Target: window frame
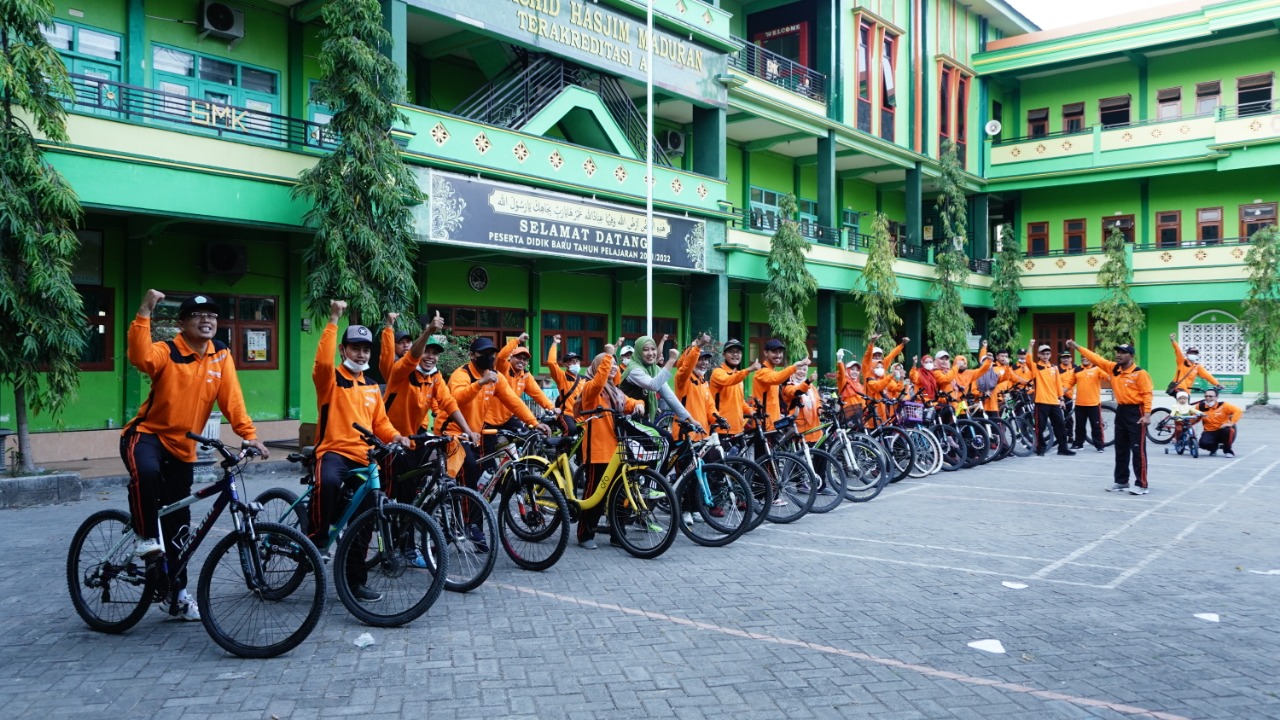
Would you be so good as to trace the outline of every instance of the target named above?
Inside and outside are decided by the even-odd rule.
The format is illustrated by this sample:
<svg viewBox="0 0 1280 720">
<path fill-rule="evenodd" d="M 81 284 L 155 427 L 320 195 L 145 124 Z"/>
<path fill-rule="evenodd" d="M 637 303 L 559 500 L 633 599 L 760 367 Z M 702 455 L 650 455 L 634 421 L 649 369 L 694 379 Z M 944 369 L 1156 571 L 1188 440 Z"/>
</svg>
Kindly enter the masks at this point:
<svg viewBox="0 0 1280 720">
<path fill-rule="evenodd" d="M 462 305 L 429 305 L 426 314 L 430 316 L 439 311 L 445 321 L 445 326 L 452 334 L 469 338 L 486 337 L 500 347 L 505 343 L 507 337 L 513 337 L 526 332 L 528 315 L 526 310 L 519 308 L 492 306 Z M 457 310 L 477 311 L 477 320 L 482 312 L 513 313 L 519 314 L 523 319 L 523 323 L 519 326 L 514 325 L 508 326 L 469 325 L 461 326 L 455 324 Z"/>
<path fill-rule="evenodd" d="M 1274 72 L 1265 72 L 1236 78 L 1237 108 L 1237 116 L 1241 117 L 1254 115 L 1269 114 L 1274 108 L 1275 95 L 1274 78 Z M 1244 100 L 1244 92 L 1259 92 L 1265 88 L 1267 98 L 1258 100 Z"/>
<path fill-rule="evenodd" d="M 1154 214 L 1155 220 L 1155 231 L 1156 248 L 1174 248 L 1181 247 L 1182 242 L 1181 233 L 1181 210 L 1171 210 L 1167 211 L 1158 211 Z M 1173 229 L 1174 237 L 1172 243 L 1165 243 L 1163 236 L 1163 230 Z"/>
<path fill-rule="evenodd" d="M 280 369 L 280 314 L 283 306 L 279 294 L 249 293 L 244 294 L 182 290 L 166 292 L 162 306 L 171 306 L 197 294 L 206 294 L 221 306 L 218 321 L 218 335 L 226 334 L 226 341 L 238 372 L 247 371 L 275 371 Z M 249 362 L 243 354 L 247 348 L 244 332 L 265 330 L 269 333 L 267 350 L 268 360 Z M 271 300 L 275 308 L 272 320 L 241 319 L 237 318 L 240 303 L 246 300 Z M 160 313 L 158 307 L 152 319 L 153 337 L 157 329 L 174 325 L 176 320 Z"/>
<path fill-rule="evenodd" d="M 1116 224 L 1128 223 L 1127 233 L 1122 224 L 1122 233 L 1126 236 L 1124 241 L 1128 244 L 1132 244 L 1136 242 L 1136 217 L 1132 214 L 1123 214 L 1104 217 L 1102 220 L 1103 236 L 1102 235 L 1104 247 L 1112 228 Z"/>
<path fill-rule="evenodd" d="M 1087 219 L 1083 218 L 1063 220 L 1063 250 L 1064 254 L 1082 254 L 1086 252 L 1087 248 Z M 1072 239 L 1078 235 L 1080 241 L 1078 249 L 1072 247 Z M 1072 229 L 1072 224 L 1079 224 L 1079 230 Z"/>
<path fill-rule="evenodd" d="M 1215 114 L 1221 105 L 1221 80 L 1214 80 L 1197 83 L 1195 87 L 1195 116 L 1201 116 Z M 1204 101 L 1212 99 L 1212 106 L 1208 108 L 1201 108 Z"/>
<path fill-rule="evenodd" d="M 1156 96 L 1157 104 L 1157 120 L 1172 120 L 1181 118 L 1182 114 L 1182 86 L 1176 86 L 1157 90 Z M 1165 111 L 1169 108 L 1173 109 L 1172 114 L 1166 116 Z"/>
<path fill-rule="evenodd" d="M 1049 221 L 1038 221 L 1036 222 L 1028 222 L 1026 236 L 1027 240 L 1026 257 L 1039 257 L 1048 256 L 1050 252 L 1049 241 Z M 1036 249 L 1039 244 L 1040 250 Z"/>
<path fill-rule="evenodd" d="M 1098 102 L 1099 114 L 1099 121 L 1104 130 L 1127 127 L 1133 124 L 1133 104 L 1131 95 L 1127 94 L 1105 98 L 1101 98 Z M 1118 112 L 1122 107 L 1127 117 L 1124 122 L 1107 122 L 1106 117 L 1109 112 Z"/>
<path fill-rule="evenodd" d="M 671 349 L 683 350 L 678 334 L 679 322 L 677 318 L 654 316 L 653 323 L 654 341 L 659 340 L 663 334 L 669 335 L 666 345 L 659 348 L 659 366 L 665 363 L 667 352 Z M 621 326 L 619 334 L 627 344 L 634 346 L 635 341 L 643 335 L 643 330 L 646 320 L 646 316 L 624 315 L 621 318 Z"/>
<path fill-rule="evenodd" d="M 747 229 L 775 232 L 780 226 L 782 216 L 778 202 L 785 193 L 765 188 L 761 186 L 751 185 L 749 191 Z M 767 200 L 770 195 L 774 196 L 772 205 Z M 761 196 L 759 200 L 755 199 L 756 192 Z M 758 209 L 760 222 L 756 223 Z"/>
<path fill-rule="evenodd" d="M 99 304 L 98 315 L 91 317 L 86 313 L 86 325 L 91 335 L 97 327 L 97 334 L 103 338 L 101 359 L 87 361 L 83 356 L 78 363 L 79 371 L 84 372 L 115 372 L 115 349 L 114 345 L 116 330 L 116 294 L 114 288 L 100 285 L 77 285 L 76 290 L 81 296 L 83 304 L 87 307 L 86 295 L 91 292 L 99 295 Z M 90 350 L 87 343 L 84 351 Z"/>
<path fill-rule="evenodd" d="M 1084 132 L 1086 127 L 1085 122 L 1085 103 L 1082 102 L 1064 104 L 1062 113 L 1063 123 L 1062 128 L 1064 133 L 1075 133 Z M 1077 123 L 1076 127 L 1072 127 L 1073 121 Z"/>
<path fill-rule="evenodd" d="M 1027 111 L 1027 137 L 1033 139 L 1047 136 L 1049 127 L 1049 107 L 1032 109 Z M 1043 113 L 1043 117 L 1032 117 L 1039 113 Z"/>
<path fill-rule="evenodd" d="M 280 116 L 284 99 L 281 93 L 284 73 L 279 70 L 154 41 L 150 46 L 148 60 L 151 64 L 151 89 L 178 95 L 177 87 L 185 88 L 184 103 L 168 97 L 155 115 L 170 114 L 179 119 L 170 120 L 194 129 L 217 134 L 231 132 L 270 142 L 270 122 L 255 120 L 253 112 Z M 244 120 L 245 133 L 241 133 L 233 128 L 218 124 L 212 114 L 207 124 L 193 120 L 195 103 L 247 110 L 252 114 Z M 157 68 L 155 58 L 158 50 L 184 54 L 192 59 L 191 75 L 185 75 Z M 201 72 L 203 60 L 231 65 L 235 71 L 232 84 L 224 84 L 202 78 Z M 243 78 L 245 69 L 275 77 L 275 93 L 271 94 L 258 90 L 244 88 Z M 211 94 L 227 95 L 227 102 L 210 98 Z M 250 107 L 251 102 L 268 107 Z"/>
<path fill-rule="evenodd" d="M 1266 227 L 1277 223 L 1278 204 L 1273 202 L 1243 204 L 1239 206 L 1240 236 L 1241 242 L 1248 242 L 1254 232 Z M 1250 232 L 1247 227 L 1252 224 L 1256 224 L 1261 220 L 1267 220 L 1265 215 L 1248 221 L 1245 216 L 1246 211 L 1257 208 L 1269 210 L 1269 221 Z"/>
<path fill-rule="evenodd" d="M 587 363 L 603 350 L 608 341 L 608 315 L 603 313 L 595 313 L 567 310 L 543 310 L 540 319 L 540 331 L 543 337 L 541 349 L 543 359 L 551 345 L 553 335 L 561 335 L 561 354 L 566 353 L 573 349 L 570 345 L 570 340 L 577 340 L 579 348 L 575 350 Z M 549 329 L 547 319 L 552 313 L 561 317 L 558 324 L 565 325 L 564 318 L 568 316 L 577 316 L 583 318 L 582 329 L 573 330 L 562 327 Z M 588 323 L 589 318 L 599 321 L 599 330 L 589 330 Z M 593 347 L 593 340 L 599 345 Z"/>
<path fill-rule="evenodd" d="M 1196 242 L 1200 245 L 1205 245 L 1220 244 L 1223 240 L 1222 233 L 1225 215 L 1223 206 L 1199 208 L 1196 211 Z M 1204 238 L 1204 229 L 1209 227 L 1215 227 L 1217 231 L 1217 237 L 1213 238 Z M 1202 219 L 1202 214 L 1206 212 L 1216 212 L 1218 216 L 1218 220 L 1212 220 L 1206 221 Z"/>
</svg>

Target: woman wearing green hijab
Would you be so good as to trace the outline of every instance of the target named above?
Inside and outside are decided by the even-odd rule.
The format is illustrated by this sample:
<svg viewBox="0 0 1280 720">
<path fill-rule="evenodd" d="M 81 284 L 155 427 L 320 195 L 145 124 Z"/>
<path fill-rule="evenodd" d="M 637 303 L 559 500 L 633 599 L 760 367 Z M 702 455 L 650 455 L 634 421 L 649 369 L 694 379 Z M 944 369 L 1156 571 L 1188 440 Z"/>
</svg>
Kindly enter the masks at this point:
<svg viewBox="0 0 1280 720">
<path fill-rule="evenodd" d="M 635 355 L 628 367 L 620 388 L 630 397 L 644 402 L 648 420 L 654 420 L 659 412 L 672 411 L 680 420 L 691 421 L 693 417 L 679 401 L 669 383 L 678 354 L 675 348 L 671 350 L 665 365 L 659 366 L 660 348 L 651 336 L 642 336 L 635 341 Z"/>
</svg>

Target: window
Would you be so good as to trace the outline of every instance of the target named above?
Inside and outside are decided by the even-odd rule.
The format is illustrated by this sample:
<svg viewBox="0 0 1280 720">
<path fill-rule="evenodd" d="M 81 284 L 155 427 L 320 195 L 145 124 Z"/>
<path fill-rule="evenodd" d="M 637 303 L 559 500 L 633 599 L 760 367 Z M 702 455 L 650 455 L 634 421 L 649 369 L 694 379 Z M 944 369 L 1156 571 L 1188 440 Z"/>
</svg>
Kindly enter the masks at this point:
<svg viewBox="0 0 1280 720">
<path fill-rule="evenodd" d="M 180 49 L 154 45 L 152 63 L 155 87 L 163 92 L 179 97 L 166 98 L 161 107 L 164 113 L 174 116 L 173 121 L 196 127 L 203 127 L 219 133 L 228 131 L 263 136 L 280 141 L 284 140 L 269 116 L 277 113 L 280 106 L 279 87 L 279 72 L 251 67 L 228 60 L 201 55 Z"/>
<path fill-rule="evenodd" d="M 41 30 L 47 40 L 58 52 L 69 74 L 74 91 L 74 102 L 67 105 L 81 112 L 107 116 L 116 116 L 119 106 L 120 91 L 110 84 L 120 80 L 123 41 L 122 36 L 60 21 L 42 26 Z"/>
<path fill-rule="evenodd" d="M 1257 75 L 1237 79 L 1238 103 L 1238 115 L 1243 116 L 1271 113 L 1273 72 Z"/>
<path fill-rule="evenodd" d="M 1027 235 L 1028 249 L 1027 254 L 1031 256 L 1038 256 L 1047 255 L 1049 249 L 1048 226 L 1047 222 L 1028 223 Z"/>
<path fill-rule="evenodd" d="M 1104 243 L 1111 233 L 1113 229 L 1119 229 L 1124 237 L 1126 243 L 1134 243 L 1134 215 L 1120 215 L 1102 219 L 1102 223 Z"/>
<path fill-rule="evenodd" d="M 1276 224 L 1277 203 L 1267 203 L 1243 205 L 1240 209 L 1241 240 L 1246 241 L 1257 232 L 1262 229 Z"/>
<path fill-rule="evenodd" d="M 778 206 L 780 197 L 779 193 L 758 187 L 751 187 L 748 225 L 750 229 L 772 231 L 777 231 L 780 214 Z"/>
<path fill-rule="evenodd" d="M 960 166 L 964 168 L 967 152 L 967 106 L 970 78 L 958 68 L 943 62 L 940 67 L 938 106 L 939 124 L 938 149 L 940 156 L 948 142 L 954 143 Z"/>
<path fill-rule="evenodd" d="M 1067 133 L 1076 133 L 1081 132 L 1085 129 L 1084 112 L 1085 104 L 1082 102 L 1064 105 L 1063 110 L 1063 131 Z"/>
<path fill-rule="evenodd" d="M 939 133 L 941 139 L 949 139 L 951 135 L 951 129 L 950 120 L 952 112 L 951 101 L 951 95 L 953 74 L 952 69 L 944 65 L 941 71 L 941 76 L 939 86 L 938 112 L 939 116 Z"/>
<path fill-rule="evenodd" d="M 1048 116 L 1049 112 L 1048 108 L 1041 108 L 1028 111 L 1027 116 L 1027 135 L 1031 138 L 1035 138 L 1044 137 L 1048 132 Z"/>
<path fill-rule="evenodd" d="M 42 33 L 51 46 L 61 53 L 91 57 L 118 63 L 121 59 L 122 40 L 120 36 L 76 25 L 60 22 L 55 22 L 41 27 Z"/>
<path fill-rule="evenodd" d="M 79 366 L 82 371 L 114 371 L 114 350 L 113 343 L 115 328 L 114 315 L 114 289 L 97 286 L 78 286 L 89 330 Z"/>
<path fill-rule="evenodd" d="M 526 332 L 526 311 L 522 309 L 504 308 L 480 308 L 469 306 L 429 306 L 426 313 L 430 318 L 439 311 L 446 327 L 455 335 L 469 338 L 485 336 L 500 347 L 508 337 L 514 337 Z"/>
<path fill-rule="evenodd" d="M 659 365 L 665 362 L 667 352 L 671 349 L 683 350 L 677 331 L 677 320 L 673 318 L 665 318 L 653 317 L 653 338 L 656 342 L 664 335 L 668 336 L 667 342 L 660 350 Z M 642 316 L 622 316 L 622 335 L 628 344 L 632 344 L 640 337 L 645 335 L 646 325 L 646 318 Z"/>
<path fill-rule="evenodd" d="M 859 26 L 857 57 L 857 76 L 858 82 L 856 119 L 857 129 L 866 132 L 872 132 L 872 109 L 870 91 L 870 83 L 873 76 L 871 46 L 872 40 L 875 36 L 875 25 L 866 21 L 860 21 Z"/>
<path fill-rule="evenodd" d="M 957 80 L 956 105 L 956 142 L 963 146 L 967 141 L 967 103 L 969 96 L 969 78 L 961 73 Z M 961 153 L 961 161 L 963 166 L 964 153 Z"/>
<path fill-rule="evenodd" d="M 1249 346 L 1237 318 L 1221 310 L 1215 309 L 1199 313 L 1186 322 L 1179 322 L 1179 342 L 1184 348 L 1193 346 L 1201 350 L 1201 362 L 1211 374 L 1246 375 L 1250 374 Z M 1202 322 L 1202 320 L 1211 320 L 1214 322 Z"/>
<path fill-rule="evenodd" d="M 1181 87 L 1177 87 L 1159 90 L 1157 93 L 1158 115 L 1158 119 L 1163 120 L 1169 120 L 1181 117 Z"/>
<path fill-rule="evenodd" d="M 1213 114 L 1220 105 L 1221 81 L 1210 81 L 1196 84 L 1196 104 L 1195 113 L 1199 115 Z"/>
<path fill-rule="evenodd" d="M 808 42 L 809 38 L 809 24 L 805 22 L 798 22 L 756 34 L 753 40 L 755 44 L 772 53 L 791 60 L 807 68 L 809 64 Z"/>
<path fill-rule="evenodd" d="M 557 334 L 561 335 L 560 356 L 568 352 L 574 352 L 584 358 L 584 364 L 589 364 L 594 357 L 604 351 L 606 342 L 607 318 L 602 314 L 571 313 L 554 311 L 547 311 L 542 313 L 542 326 L 544 358 L 545 352 L 551 345 L 552 337 Z"/>
<path fill-rule="evenodd" d="M 881 64 L 883 83 L 881 102 L 880 134 L 881 138 L 892 142 L 894 138 L 896 97 L 895 83 L 896 71 L 896 37 L 885 31 L 882 43 L 883 50 Z"/>
<path fill-rule="evenodd" d="M 797 215 L 796 219 L 799 224 L 799 229 L 803 237 L 818 240 L 823 232 L 819 229 L 818 217 L 818 206 L 816 201 L 801 198 L 797 198 Z"/>
<path fill-rule="evenodd" d="M 221 309 L 215 339 L 224 343 L 230 348 L 238 370 L 274 370 L 279 368 L 277 328 L 278 297 L 272 296 L 233 295 L 210 295 Z M 192 294 L 188 292 L 165 292 L 166 297 L 153 311 L 152 332 L 153 340 L 168 340 L 178 333 L 177 312 L 180 305 Z"/>
<path fill-rule="evenodd" d="M 1156 212 L 1156 226 L 1157 246 L 1163 248 L 1179 247 L 1181 243 L 1181 211 Z"/>
<path fill-rule="evenodd" d="M 1064 252 L 1072 254 L 1077 254 L 1085 252 L 1086 246 L 1086 220 L 1082 219 L 1064 221 Z"/>
<path fill-rule="evenodd" d="M 1223 207 L 1203 208 L 1197 210 L 1197 241 L 1203 244 L 1217 244 L 1222 240 L 1223 218 Z"/>
<path fill-rule="evenodd" d="M 996 134 L 995 139 L 997 142 L 1002 139 L 1003 127 L 1003 108 L 1002 103 L 993 100 L 992 107 L 992 119 L 1000 123 L 1002 127 L 1001 132 Z"/>
<path fill-rule="evenodd" d="M 1130 124 L 1130 95 L 1103 99 L 1099 101 L 1101 123 L 1105 128 L 1122 127 Z"/>
</svg>

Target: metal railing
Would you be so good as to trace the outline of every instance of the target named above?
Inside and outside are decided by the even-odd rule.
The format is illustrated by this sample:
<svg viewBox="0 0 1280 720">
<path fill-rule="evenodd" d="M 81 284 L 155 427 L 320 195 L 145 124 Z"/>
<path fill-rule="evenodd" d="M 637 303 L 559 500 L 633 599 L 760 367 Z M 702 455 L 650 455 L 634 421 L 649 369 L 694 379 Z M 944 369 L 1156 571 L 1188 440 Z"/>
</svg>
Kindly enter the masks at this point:
<svg viewBox="0 0 1280 720">
<path fill-rule="evenodd" d="M 970 259 L 968 264 L 971 272 L 986 275 L 992 275 L 993 260 L 989 259 Z"/>
<path fill-rule="evenodd" d="M 1100 247 L 1087 247 L 1082 249 L 1074 249 L 1058 248 L 1048 249 L 1041 251 L 1033 251 L 1029 248 L 1023 252 L 1023 257 L 1029 258 L 1048 257 L 1057 257 L 1081 255 L 1094 254 L 1099 254 L 1105 251 Z"/>
<path fill-rule="evenodd" d="M 1157 251 L 1198 248 L 1210 247 L 1218 245 L 1232 245 L 1247 244 L 1251 241 L 1251 237 L 1232 237 L 1209 240 L 1198 240 L 1194 239 L 1182 240 L 1176 243 L 1162 242 L 1156 239 L 1146 243 L 1135 245 L 1135 251 Z"/>
<path fill-rule="evenodd" d="M 730 65 L 779 87 L 819 102 L 826 103 L 826 76 L 822 73 L 807 67 L 795 61 L 740 38 L 736 37 L 732 39 L 741 45 L 740 49 L 728 57 Z"/>
<path fill-rule="evenodd" d="M 323 124 L 249 108 L 229 105 L 80 74 L 71 74 L 70 79 L 74 95 L 63 100 L 70 111 L 117 119 L 146 121 L 156 124 L 172 124 L 211 135 L 281 146 L 307 146 L 319 149 L 334 149 L 339 139 Z"/>
<path fill-rule="evenodd" d="M 1060 131 L 1032 136 L 1005 137 L 993 141 L 993 145 L 1002 145 L 1022 143 L 1034 141 L 1044 141 L 1091 134 L 1099 127 L 1104 131 L 1130 129 L 1211 117 L 1217 122 L 1245 117 L 1270 115 L 1280 113 L 1280 102 L 1269 100 L 1242 104 L 1233 106 L 1220 106 L 1208 111 L 1177 116 L 1169 118 L 1149 118 L 1126 123 L 1100 126 L 1096 125 L 1085 127 L 1076 131 Z"/>
<path fill-rule="evenodd" d="M 1280 113 L 1280 102 L 1269 100 L 1230 106 L 1217 107 L 1217 120 L 1223 120 L 1235 119 L 1246 117 Z"/>
</svg>

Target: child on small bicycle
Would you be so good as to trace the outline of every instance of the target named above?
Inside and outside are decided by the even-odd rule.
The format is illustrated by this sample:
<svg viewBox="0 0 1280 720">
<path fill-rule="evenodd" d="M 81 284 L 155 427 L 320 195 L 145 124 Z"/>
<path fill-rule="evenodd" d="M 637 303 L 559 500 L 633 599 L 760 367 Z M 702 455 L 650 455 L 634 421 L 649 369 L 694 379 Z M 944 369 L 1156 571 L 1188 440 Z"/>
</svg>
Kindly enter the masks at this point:
<svg viewBox="0 0 1280 720">
<path fill-rule="evenodd" d="M 1195 423 L 1199 421 L 1203 413 L 1189 402 L 1189 395 L 1187 391 L 1181 390 L 1177 392 L 1174 406 L 1170 409 L 1170 415 L 1175 421 L 1175 438 L 1180 437 L 1185 429 L 1189 430 Z"/>
</svg>

